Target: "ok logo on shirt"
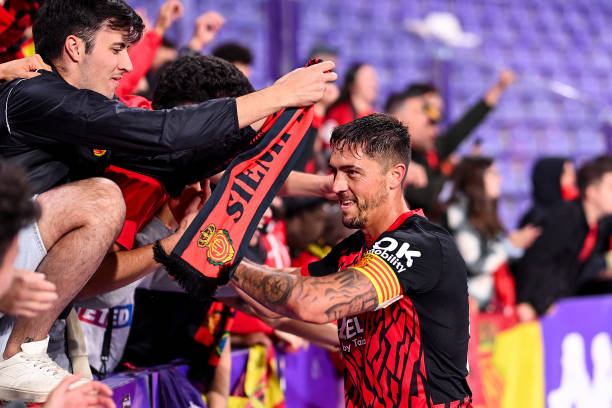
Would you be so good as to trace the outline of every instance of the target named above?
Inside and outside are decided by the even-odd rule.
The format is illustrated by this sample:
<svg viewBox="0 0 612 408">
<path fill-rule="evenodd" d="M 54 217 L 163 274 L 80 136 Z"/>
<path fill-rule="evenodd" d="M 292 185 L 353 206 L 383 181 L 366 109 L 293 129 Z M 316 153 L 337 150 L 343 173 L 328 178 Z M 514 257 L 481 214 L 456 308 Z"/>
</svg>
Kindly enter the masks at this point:
<svg viewBox="0 0 612 408">
<path fill-rule="evenodd" d="M 377 255 L 386 260 L 389 265 L 393 266 L 397 273 L 400 273 L 413 266 L 413 258 L 417 258 L 421 257 L 421 252 L 416 250 L 410 250 L 410 244 L 406 242 L 402 242 L 401 247 L 396 239 L 389 237 L 383 237 L 375 242 L 372 250 L 368 251 Z"/>
</svg>

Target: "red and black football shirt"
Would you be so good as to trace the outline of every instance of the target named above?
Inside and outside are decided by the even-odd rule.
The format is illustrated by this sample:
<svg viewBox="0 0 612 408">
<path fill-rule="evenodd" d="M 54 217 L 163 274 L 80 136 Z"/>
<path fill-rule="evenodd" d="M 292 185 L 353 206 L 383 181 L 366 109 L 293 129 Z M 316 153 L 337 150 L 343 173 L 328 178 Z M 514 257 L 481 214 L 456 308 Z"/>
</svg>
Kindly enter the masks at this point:
<svg viewBox="0 0 612 408">
<path fill-rule="evenodd" d="M 333 248 L 328 256 L 307 266 L 302 273 L 314 276 L 324 276 L 351 267 L 364 273 L 372 282 L 377 291 L 379 303 L 377 310 L 338 320 L 338 331 L 345 362 L 345 395 L 347 407 L 471 407 L 471 392 L 467 383 L 467 353 L 469 334 L 469 323 L 466 267 L 451 236 L 442 228 L 428 221 L 419 210 L 404 213 L 386 232 L 374 240 L 366 240 L 362 232 L 355 233 Z"/>
</svg>

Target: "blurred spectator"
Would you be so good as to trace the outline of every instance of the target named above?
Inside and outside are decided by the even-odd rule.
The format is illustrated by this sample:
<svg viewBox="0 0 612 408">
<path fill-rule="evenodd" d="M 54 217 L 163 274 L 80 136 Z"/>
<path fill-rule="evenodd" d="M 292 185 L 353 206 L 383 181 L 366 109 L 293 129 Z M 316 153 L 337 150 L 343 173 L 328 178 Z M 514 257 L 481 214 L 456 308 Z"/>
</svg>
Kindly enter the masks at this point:
<svg viewBox="0 0 612 408">
<path fill-rule="evenodd" d="M 606 216 L 599 222 L 596 241 L 591 255 L 585 262 L 582 273 L 585 277 L 585 281 L 580 287 L 576 293 L 580 295 L 591 295 L 612 294 L 612 216 Z"/>
<path fill-rule="evenodd" d="M 433 211 L 446 178 L 441 168 L 441 163 L 446 160 L 483 120 L 499 100 L 502 94 L 513 81 L 515 77 L 513 72 L 508 70 L 502 70 L 498 80 L 486 93 L 482 98 L 444 132 L 440 134 L 439 124 L 443 116 L 443 101 L 437 89 L 432 84 L 412 84 L 405 91 L 412 95 L 422 95 L 425 106 L 425 110 L 429 118 L 429 125 L 424 133 L 418 132 L 413 135 L 413 145 L 412 162 L 422 165 L 426 169 L 428 182 L 426 187 L 408 186 L 405 191 L 405 197 L 412 208 L 422 208 L 425 214 L 435 219 L 439 215 Z"/>
<path fill-rule="evenodd" d="M 338 67 L 338 50 L 327 45 L 319 43 L 314 45 L 309 54 L 309 59 L 318 58 L 324 60 L 330 60 L 335 62 Z"/>
<path fill-rule="evenodd" d="M 314 116 L 311 129 L 307 135 L 308 142 L 305 150 L 295 166 L 296 170 L 304 171 L 310 173 L 318 173 L 327 174 L 328 170 L 328 158 L 325 153 L 320 133 L 325 119 L 325 115 L 329 107 L 338 99 L 340 92 L 335 83 L 327 86 L 322 99 L 314 105 Z M 321 45 L 313 47 L 309 56 L 309 60 L 314 59 L 328 60 L 333 61 L 337 64 L 337 50 Z"/>
<path fill-rule="evenodd" d="M 177 0 L 169 0 L 161 7 L 155 29 L 147 32 L 141 41 L 130 50 L 130 57 L 134 64 L 134 72 L 125 75 L 129 80 L 129 84 L 122 88 L 121 84 L 117 91 L 118 96 L 124 96 L 133 91 L 127 91 L 128 86 L 136 86 L 131 88 L 136 93 L 151 98 L 162 70 L 178 57 L 199 55 L 202 48 L 212 42 L 225 21 L 221 15 L 213 11 L 208 11 L 196 19 L 193 35 L 187 46 L 178 50 L 176 44 L 163 36 L 172 23 L 182 15 L 183 9 L 181 3 Z M 135 82 L 135 78 L 139 78 L 139 82 Z M 147 76 L 142 76 L 145 71 Z"/>
<path fill-rule="evenodd" d="M 342 222 L 340 207 L 337 203 L 328 202 L 311 202 L 309 201 L 304 203 L 305 207 L 303 216 L 297 213 L 293 216 L 294 220 L 291 224 L 288 220 L 288 241 L 291 249 L 294 256 L 292 262 L 292 267 L 302 267 L 312 262 L 316 262 L 328 255 L 332 247 L 353 233 L 355 231 L 344 226 Z M 314 231 L 319 231 L 319 227 L 321 220 L 323 223 L 323 231 L 317 235 L 313 234 L 309 237 L 303 238 L 298 227 L 312 220 L 317 216 L 321 218 L 313 221 L 315 226 Z M 318 213 L 320 211 L 324 212 L 322 216 Z"/>
<path fill-rule="evenodd" d="M 567 158 L 556 157 L 540 158 L 534 166 L 532 173 L 532 189 L 533 203 L 531 208 L 524 214 L 519 223 L 521 227 L 528 224 L 541 225 L 545 217 L 552 207 L 563 201 L 567 201 L 577 199 L 579 194 L 576 185 L 576 174 L 574 166 L 571 160 Z"/>
<path fill-rule="evenodd" d="M 492 159 L 481 157 L 466 157 L 460 162 L 452 176 L 453 190 L 444 218 L 444 223 L 455 238 L 458 248 L 468 268 L 468 294 L 477 301 L 481 310 L 492 309 L 500 305 L 499 312 L 506 306 L 514 306 L 514 286 L 508 267 L 509 259 L 520 257 L 525 249 L 531 245 L 540 233 L 539 229 L 529 225 L 508 235 L 498 215 L 497 203 L 501 190 L 501 177 Z"/>
<path fill-rule="evenodd" d="M 358 118 L 369 115 L 375 111 L 374 104 L 378 97 L 378 78 L 374 66 L 363 63 L 354 63 L 345 74 L 345 79 L 338 98 L 327 110 L 324 123 L 319 132 L 319 137 L 322 153 L 317 161 L 321 164 L 321 169 L 325 172 L 331 153 L 331 149 L 329 144 L 332 132 L 334 128 L 340 125 L 348 123 Z"/>
<path fill-rule="evenodd" d="M 388 98 L 385 104 L 385 112 L 394 116 L 399 120 L 407 127 L 411 136 L 411 141 L 424 139 L 426 134 L 430 131 L 430 125 L 429 118 L 426 111 L 426 106 L 421 92 L 414 88 L 391 94 Z M 411 184 L 419 188 L 423 188 L 427 186 L 428 180 L 427 172 L 424 166 L 412 160 L 409 166 L 405 181 L 406 185 Z"/>
<path fill-rule="evenodd" d="M 148 84 L 141 82 L 146 81 L 145 76 L 155 62 L 159 63 L 156 59 L 159 52 L 159 47 L 166 32 L 176 20 L 180 18 L 183 12 L 183 8 L 180 0 L 168 0 L 161 6 L 156 23 L 154 28 L 146 31 L 140 41 L 130 48 L 129 55 L 132 62 L 133 68 L 131 72 L 126 72 L 120 80 L 115 93 L 120 97 L 131 93 L 137 90 L 141 92 L 148 90 Z"/>
<path fill-rule="evenodd" d="M 17 166 L 0 161 L 0 312 L 6 314 L 27 317 L 32 317 L 42 311 L 49 309 L 57 298 L 55 291 L 55 285 L 45 279 L 43 274 L 25 270 L 16 269 L 14 265 L 18 255 L 20 230 L 39 217 L 40 210 L 37 204 L 31 200 L 31 191 L 23 171 Z"/>
<path fill-rule="evenodd" d="M 299 257 L 302 252 L 307 250 L 310 244 L 314 243 L 323 237 L 326 226 L 326 211 L 328 207 L 327 201 L 321 198 L 301 197 L 291 197 L 283 199 L 284 207 L 285 211 L 284 216 L 286 225 L 287 237 L 287 242 L 291 252 L 292 259 Z"/>
<path fill-rule="evenodd" d="M 357 63 L 352 65 L 345 74 L 345 79 L 338 98 L 328 110 L 326 116 L 327 126 L 335 127 L 352 121 L 355 119 L 371 114 L 375 111 L 374 104 L 378 97 L 378 78 L 375 69 L 372 65 L 361 63 Z"/>
<path fill-rule="evenodd" d="M 250 78 L 251 71 L 251 67 L 253 60 L 252 52 L 246 47 L 236 43 L 225 43 L 218 46 L 213 50 L 212 55 L 223 59 L 233 64 L 248 78 Z"/>
<path fill-rule="evenodd" d="M 516 270 L 517 296 L 519 320 L 528 321 L 546 313 L 553 304 L 560 299 L 575 294 L 581 284 L 592 277 L 588 273 L 594 273 L 593 269 L 585 269 L 590 257 L 594 254 L 599 223 L 606 215 L 612 215 L 612 157 L 603 157 L 585 163 L 578 172 L 577 177 L 580 196 L 578 200 L 560 203 L 549 211 L 542 223 L 542 234 L 528 250 L 518 264 Z"/>
<path fill-rule="evenodd" d="M 32 41 L 30 28 L 35 18 L 41 2 L 33 0 L 13 0 L 6 2 L 0 2 L 0 63 L 2 63 L 21 58 L 31 55 L 30 50 Z"/>
</svg>

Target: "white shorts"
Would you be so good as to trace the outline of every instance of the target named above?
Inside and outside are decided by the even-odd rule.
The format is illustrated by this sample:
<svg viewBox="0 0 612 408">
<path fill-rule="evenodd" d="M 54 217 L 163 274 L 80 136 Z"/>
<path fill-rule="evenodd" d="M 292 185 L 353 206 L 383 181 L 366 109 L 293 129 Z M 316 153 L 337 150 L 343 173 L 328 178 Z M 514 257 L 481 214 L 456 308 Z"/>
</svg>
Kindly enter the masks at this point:
<svg viewBox="0 0 612 408">
<path fill-rule="evenodd" d="M 36 222 L 33 222 L 21 230 L 18 237 L 18 252 L 14 266 L 19 269 L 23 269 L 35 271 L 47 253 Z"/>
</svg>

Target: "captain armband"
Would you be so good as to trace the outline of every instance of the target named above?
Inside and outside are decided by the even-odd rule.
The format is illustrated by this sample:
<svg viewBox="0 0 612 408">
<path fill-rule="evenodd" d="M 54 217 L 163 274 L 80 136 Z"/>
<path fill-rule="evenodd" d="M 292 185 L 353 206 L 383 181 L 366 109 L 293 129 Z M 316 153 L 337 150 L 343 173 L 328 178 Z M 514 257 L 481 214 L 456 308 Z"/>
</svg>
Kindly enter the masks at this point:
<svg viewBox="0 0 612 408">
<path fill-rule="evenodd" d="M 352 268 L 357 270 L 364 274 L 372 283 L 378 295 L 378 306 L 376 310 L 384 308 L 393 303 L 402 297 L 402 290 L 398 279 L 392 268 L 379 256 L 372 253 L 368 253 Z"/>
</svg>

